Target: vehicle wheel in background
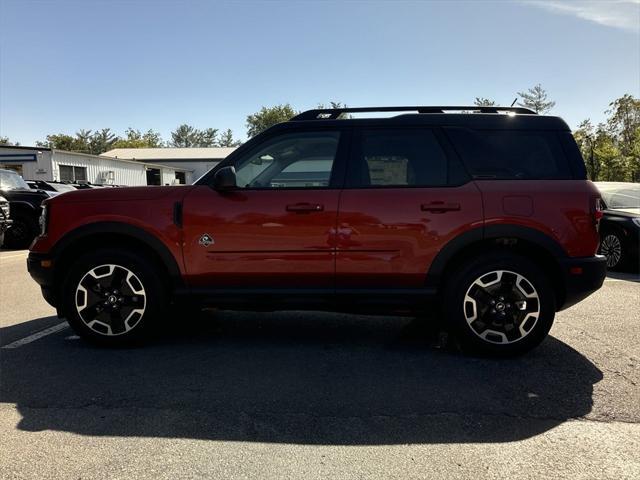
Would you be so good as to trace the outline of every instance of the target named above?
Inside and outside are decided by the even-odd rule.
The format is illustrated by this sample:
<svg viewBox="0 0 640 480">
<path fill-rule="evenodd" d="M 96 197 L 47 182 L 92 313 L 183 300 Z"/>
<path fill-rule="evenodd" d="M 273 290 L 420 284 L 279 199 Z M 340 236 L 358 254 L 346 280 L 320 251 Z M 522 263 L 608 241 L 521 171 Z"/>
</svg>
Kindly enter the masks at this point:
<svg viewBox="0 0 640 480">
<path fill-rule="evenodd" d="M 622 238 L 618 232 L 614 231 L 606 231 L 602 233 L 600 248 L 601 255 L 605 255 L 607 261 L 607 269 L 615 270 L 623 268 L 626 262 L 626 255 L 624 249 L 624 243 Z"/>
<path fill-rule="evenodd" d="M 6 248 L 17 249 L 23 249 L 28 248 L 33 240 L 38 234 L 39 228 L 37 219 L 32 216 L 25 213 L 20 213 L 11 216 L 12 223 L 5 233 L 4 245 Z"/>
</svg>

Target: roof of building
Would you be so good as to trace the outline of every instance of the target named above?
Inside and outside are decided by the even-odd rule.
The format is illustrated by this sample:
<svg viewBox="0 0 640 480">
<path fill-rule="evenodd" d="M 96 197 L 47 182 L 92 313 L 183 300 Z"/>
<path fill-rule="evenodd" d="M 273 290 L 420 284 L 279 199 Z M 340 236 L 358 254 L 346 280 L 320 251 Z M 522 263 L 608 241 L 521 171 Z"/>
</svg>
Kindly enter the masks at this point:
<svg viewBox="0 0 640 480">
<path fill-rule="evenodd" d="M 214 160 L 221 160 L 225 158 L 235 150 L 235 147 L 218 147 L 196 148 L 181 148 L 167 147 L 165 148 L 115 148 L 100 155 L 103 156 L 125 159 L 144 161 L 165 160 L 163 161 L 180 160 L 203 160 L 207 159 Z"/>
<path fill-rule="evenodd" d="M 39 152 L 46 151 L 51 151 L 54 156 L 57 153 L 80 156 L 90 160 L 94 159 L 99 160 L 110 160 L 125 163 L 130 163 L 143 164 L 149 167 L 160 168 L 167 168 L 167 165 L 161 165 L 150 162 L 140 162 L 125 158 L 119 158 L 99 156 L 81 152 L 75 152 L 57 149 L 36 147 L 0 145 L 0 149 L 13 150 L 13 149 L 28 150 Z M 172 166 L 168 167 L 178 171 L 183 171 L 187 172 L 191 170 Z M 12 163 L 18 163 L 17 159 Z"/>
</svg>

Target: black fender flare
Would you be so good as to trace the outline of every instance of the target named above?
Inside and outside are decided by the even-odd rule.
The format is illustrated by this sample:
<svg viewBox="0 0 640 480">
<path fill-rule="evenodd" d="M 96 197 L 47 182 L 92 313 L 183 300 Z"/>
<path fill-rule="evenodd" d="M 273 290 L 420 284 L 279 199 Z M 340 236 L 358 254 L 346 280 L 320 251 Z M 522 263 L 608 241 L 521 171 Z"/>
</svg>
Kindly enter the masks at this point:
<svg viewBox="0 0 640 480">
<path fill-rule="evenodd" d="M 180 269 L 177 260 L 163 242 L 150 233 L 140 227 L 121 222 L 106 222 L 97 222 L 84 225 L 67 233 L 57 241 L 51 250 L 51 255 L 54 259 L 59 258 L 68 247 L 83 238 L 102 233 L 105 234 L 115 234 L 132 238 L 145 245 L 151 249 L 162 261 L 167 269 L 174 285 L 182 285 L 183 281 Z"/>
<path fill-rule="evenodd" d="M 26 208 L 31 211 L 37 211 L 39 207 L 34 206 L 32 203 L 26 201 L 20 200 L 13 200 L 9 201 L 10 206 L 12 209 L 16 207 L 25 208 Z"/>
<path fill-rule="evenodd" d="M 439 286 L 446 268 L 450 261 L 461 251 L 475 243 L 498 238 L 511 238 L 524 240 L 537 245 L 544 249 L 553 257 L 560 260 L 568 256 L 562 246 L 553 238 L 541 231 L 534 228 L 517 225 L 489 225 L 487 226 L 477 227 L 457 236 L 446 244 L 436 255 L 429 268 L 426 279 L 426 286 L 433 287 Z"/>
</svg>

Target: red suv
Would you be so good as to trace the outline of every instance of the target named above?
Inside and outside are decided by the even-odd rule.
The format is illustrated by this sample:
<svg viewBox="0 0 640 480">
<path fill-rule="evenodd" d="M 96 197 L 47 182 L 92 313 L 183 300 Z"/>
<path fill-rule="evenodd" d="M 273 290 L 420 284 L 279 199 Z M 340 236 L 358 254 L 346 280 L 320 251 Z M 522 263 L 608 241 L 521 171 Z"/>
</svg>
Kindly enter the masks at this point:
<svg viewBox="0 0 640 480">
<path fill-rule="evenodd" d="M 555 313 L 583 299 L 601 286 L 605 275 L 605 259 L 598 255 L 598 222 L 601 215 L 599 191 L 586 178 L 584 162 L 565 122 L 557 117 L 540 116 L 521 108 L 475 107 L 391 107 L 377 108 L 311 110 L 273 127 L 246 143 L 192 186 L 80 190 L 47 200 L 41 221 L 42 233 L 32 245 L 28 260 L 29 272 L 42 287 L 43 295 L 82 337 L 108 345 L 138 338 L 172 305 L 210 304 L 223 309 L 268 310 L 301 309 L 403 315 L 439 312 L 464 345 L 479 352 L 507 355 L 524 352 L 541 343 L 551 328 Z M 400 115 L 384 118 L 353 118 L 354 114 L 399 111 Z M 175 313 L 171 320 L 179 325 L 183 318 Z"/>
</svg>

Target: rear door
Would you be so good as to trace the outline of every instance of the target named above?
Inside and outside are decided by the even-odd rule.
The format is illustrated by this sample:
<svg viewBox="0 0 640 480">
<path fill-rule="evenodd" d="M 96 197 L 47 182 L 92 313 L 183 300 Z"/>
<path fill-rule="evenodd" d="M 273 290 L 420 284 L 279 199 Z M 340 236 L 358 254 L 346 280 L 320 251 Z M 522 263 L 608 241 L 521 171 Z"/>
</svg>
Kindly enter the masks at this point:
<svg viewBox="0 0 640 480">
<path fill-rule="evenodd" d="M 221 193 L 206 185 L 197 185 L 185 198 L 183 212 L 185 238 L 184 255 L 189 285 L 202 287 L 270 289 L 277 288 L 312 288 L 333 290 L 334 285 L 335 263 L 335 231 L 340 190 L 344 176 L 344 158 L 347 136 L 338 129 L 315 129 L 278 132 L 234 160 L 238 189 Z"/>
<path fill-rule="evenodd" d="M 470 228 L 481 227 L 483 219 L 482 203 L 479 191 L 470 179 L 439 129 L 418 127 L 360 129 L 354 132 L 345 188 L 342 194 L 338 218 L 336 268 L 336 285 L 338 289 L 412 289 L 424 287 L 426 275 L 434 257 L 446 243 Z"/>
</svg>

